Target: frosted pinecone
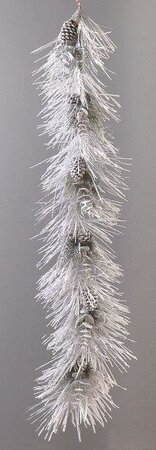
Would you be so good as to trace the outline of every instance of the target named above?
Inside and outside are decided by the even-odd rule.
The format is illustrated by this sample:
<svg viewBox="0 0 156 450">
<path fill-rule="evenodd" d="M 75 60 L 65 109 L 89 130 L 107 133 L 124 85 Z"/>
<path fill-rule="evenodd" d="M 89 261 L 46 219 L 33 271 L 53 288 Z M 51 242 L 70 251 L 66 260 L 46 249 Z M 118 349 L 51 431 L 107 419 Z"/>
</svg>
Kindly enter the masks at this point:
<svg viewBox="0 0 156 450">
<path fill-rule="evenodd" d="M 70 170 L 70 175 L 73 180 L 74 183 L 77 183 L 82 180 L 86 172 L 86 164 L 85 160 L 81 157 L 75 157 L 73 160 L 71 169 Z"/>
<path fill-rule="evenodd" d="M 76 105 L 81 106 L 81 103 L 80 96 L 76 94 L 74 94 L 70 97 L 70 100 L 71 104 L 72 104 Z"/>
<path fill-rule="evenodd" d="M 92 244 L 91 235 L 89 231 L 81 233 L 79 238 L 78 234 L 75 236 L 73 232 L 70 232 L 68 236 L 68 240 L 66 245 L 65 247 L 65 251 L 66 259 L 73 258 L 77 262 L 81 260 L 86 261 L 86 265 L 89 258 L 89 261 L 92 256 Z"/>
<path fill-rule="evenodd" d="M 78 32 L 78 24 L 72 19 L 68 19 L 70 20 L 65 21 L 62 27 L 61 32 L 61 41 L 63 45 L 75 46 L 77 42 Z"/>
<path fill-rule="evenodd" d="M 68 236 L 68 239 L 64 247 L 61 252 L 59 259 L 59 264 L 64 264 L 71 260 L 71 257 L 74 261 L 78 261 L 79 259 L 84 257 L 89 254 L 92 249 L 91 233 L 88 231 L 79 231 L 75 237 L 74 233 L 70 232 Z"/>
<path fill-rule="evenodd" d="M 97 309 L 98 305 L 98 297 L 96 293 L 92 290 L 85 288 L 83 290 L 84 303 L 89 311 L 93 311 Z"/>
<path fill-rule="evenodd" d="M 81 230 L 77 232 L 76 237 L 73 232 L 70 232 L 68 238 L 70 246 L 71 245 L 80 245 L 78 244 L 85 245 L 85 244 L 90 245 L 91 243 L 91 232 L 89 230 L 85 231 L 86 230 Z"/>
<path fill-rule="evenodd" d="M 82 244 L 91 242 L 91 234 L 89 230 L 87 231 L 80 231 L 77 233 L 77 237 L 80 243 L 82 243 Z"/>
</svg>

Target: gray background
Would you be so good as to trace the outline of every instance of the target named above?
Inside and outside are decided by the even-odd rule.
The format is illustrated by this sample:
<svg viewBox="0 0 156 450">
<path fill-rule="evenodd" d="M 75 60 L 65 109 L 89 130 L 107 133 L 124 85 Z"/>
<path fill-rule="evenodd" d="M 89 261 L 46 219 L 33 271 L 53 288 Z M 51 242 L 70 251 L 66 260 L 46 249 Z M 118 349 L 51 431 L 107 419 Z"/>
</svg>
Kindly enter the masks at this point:
<svg viewBox="0 0 156 450">
<path fill-rule="evenodd" d="M 115 245 L 119 260 L 125 270 L 123 289 L 132 313 L 131 336 L 137 342 L 131 345 L 139 360 L 132 363 L 128 374 L 118 379 L 121 384 L 128 387 L 127 391 L 114 391 L 114 399 L 120 406 L 120 410 L 113 411 L 113 419 L 103 430 L 99 426 L 95 436 L 89 431 L 82 433 L 83 441 L 80 447 L 74 428 L 69 426 L 65 435 L 61 431 L 49 444 L 36 436 L 34 429 L 25 417 L 25 411 L 33 402 L 33 381 L 36 376 L 35 368 L 47 361 L 48 355 L 41 345 L 41 338 L 45 331 L 42 307 L 33 300 L 35 293 L 35 284 L 39 274 L 35 267 L 38 259 L 37 252 L 38 242 L 28 239 L 35 234 L 33 204 L 41 196 L 37 187 L 43 166 L 29 172 L 29 166 L 45 158 L 46 152 L 43 147 L 43 139 L 37 136 L 37 120 L 36 116 L 40 109 L 40 101 L 32 85 L 33 58 L 30 54 L 31 50 L 53 39 L 57 34 L 64 19 L 71 16 L 74 10 L 74 2 L 70 0 L 0 0 L 0 84 L 1 172 L 0 176 L 1 194 L 0 198 L 1 206 L 0 237 L 1 245 L 0 256 L 1 298 L 0 321 L 0 450 L 68 450 L 72 449 L 95 450 L 156 450 L 156 410 L 155 387 L 156 358 L 155 351 L 155 324 L 156 320 L 155 305 L 156 215 L 155 192 L 156 166 L 156 127 L 155 123 L 156 81 L 156 29 L 155 25 L 156 11 L 156 0 L 86 0 L 85 9 L 95 21 L 113 29 L 112 38 L 117 45 L 118 50 L 109 63 L 109 67 L 117 73 L 111 84 L 111 91 L 120 93 L 122 106 L 122 121 L 119 126 L 111 125 L 116 137 L 116 143 L 121 149 L 121 155 L 133 157 L 133 163 L 129 183 L 128 203 L 124 204 L 123 215 L 127 220 L 127 229 L 122 237 L 116 240 Z"/>
</svg>

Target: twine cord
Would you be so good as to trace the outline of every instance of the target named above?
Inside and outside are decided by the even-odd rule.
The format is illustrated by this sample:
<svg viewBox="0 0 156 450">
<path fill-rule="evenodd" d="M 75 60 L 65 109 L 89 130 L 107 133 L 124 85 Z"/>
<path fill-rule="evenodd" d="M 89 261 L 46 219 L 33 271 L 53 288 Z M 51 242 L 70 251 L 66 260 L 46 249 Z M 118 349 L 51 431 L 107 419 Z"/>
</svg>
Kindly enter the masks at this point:
<svg viewBox="0 0 156 450">
<path fill-rule="evenodd" d="M 79 9 L 81 9 L 81 0 L 76 0 L 76 3 Z"/>
</svg>

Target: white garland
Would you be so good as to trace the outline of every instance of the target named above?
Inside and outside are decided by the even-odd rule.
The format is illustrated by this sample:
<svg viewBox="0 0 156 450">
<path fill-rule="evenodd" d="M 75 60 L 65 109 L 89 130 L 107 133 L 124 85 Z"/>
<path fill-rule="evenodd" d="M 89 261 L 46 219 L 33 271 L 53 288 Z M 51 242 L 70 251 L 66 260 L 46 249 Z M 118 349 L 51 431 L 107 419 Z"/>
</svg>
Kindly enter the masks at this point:
<svg viewBox="0 0 156 450">
<path fill-rule="evenodd" d="M 38 434 L 44 433 L 49 441 L 60 425 L 65 432 L 68 417 L 70 414 L 72 422 L 77 428 L 79 439 L 81 441 L 80 424 L 92 425 L 94 432 L 96 421 L 103 425 L 111 415 L 111 409 L 116 406 L 111 398 L 110 389 L 118 384 L 112 372 L 115 365 L 120 372 L 127 371 L 129 361 L 134 355 L 124 346 L 129 334 L 126 328 L 129 321 L 128 315 L 129 311 L 118 290 L 119 278 L 122 274 L 121 268 L 115 261 L 115 254 L 111 247 L 113 236 L 121 231 L 120 212 L 122 201 L 125 197 L 126 186 L 123 179 L 124 162 L 119 158 L 118 153 L 106 129 L 106 121 L 112 119 L 119 120 L 116 109 L 119 105 L 116 96 L 106 92 L 105 87 L 99 76 L 98 70 L 110 77 L 110 73 L 105 66 L 105 61 L 115 49 L 108 32 L 104 31 L 90 19 L 83 15 L 79 8 L 70 21 L 66 22 L 56 40 L 35 52 L 48 51 L 45 62 L 35 73 L 37 77 L 35 83 L 43 99 L 41 131 L 49 137 L 48 148 L 53 149 L 56 145 L 57 153 L 48 159 L 48 167 L 42 178 L 43 198 L 40 203 L 39 220 L 47 218 L 47 224 L 39 235 L 43 240 L 43 245 L 40 251 L 42 255 L 39 265 L 41 268 L 48 264 L 48 271 L 40 278 L 38 295 L 47 310 L 47 318 L 54 331 L 45 340 L 48 349 L 52 351 L 52 359 L 37 380 L 34 396 L 40 401 L 30 415 L 34 421 L 39 420 Z"/>
</svg>

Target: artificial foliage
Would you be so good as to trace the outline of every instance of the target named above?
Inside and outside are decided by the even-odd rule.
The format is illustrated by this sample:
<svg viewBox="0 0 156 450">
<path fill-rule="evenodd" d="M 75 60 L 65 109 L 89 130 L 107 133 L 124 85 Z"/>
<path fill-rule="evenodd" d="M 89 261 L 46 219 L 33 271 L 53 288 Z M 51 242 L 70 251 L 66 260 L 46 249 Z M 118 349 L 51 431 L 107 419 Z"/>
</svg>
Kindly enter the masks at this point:
<svg viewBox="0 0 156 450">
<path fill-rule="evenodd" d="M 133 354 L 126 346 L 128 336 L 129 310 L 120 292 L 120 278 L 123 272 L 117 261 L 112 245 L 113 236 L 121 233 L 123 224 L 120 215 L 121 208 L 127 188 L 124 178 L 127 168 L 126 161 L 119 156 L 108 126 L 110 120 L 119 121 L 118 109 L 119 105 L 117 96 L 106 91 L 105 83 L 106 77 L 111 78 L 111 73 L 106 67 L 106 62 L 115 49 L 108 31 L 104 31 L 82 12 L 80 4 L 77 11 L 70 19 L 65 21 L 57 38 L 34 52 L 38 54 L 37 61 L 42 61 L 42 66 L 35 70 L 35 84 L 42 98 L 42 105 L 40 131 L 48 137 L 47 147 L 50 155 L 46 162 L 47 166 L 41 179 L 42 195 L 38 210 L 38 221 L 44 220 L 44 226 L 38 237 L 43 241 L 40 251 L 41 259 L 38 267 L 44 271 L 39 281 L 37 297 L 43 303 L 49 326 L 49 333 L 44 339 L 44 343 L 50 352 L 50 360 L 36 381 L 35 391 L 36 405 L 31 410 L 31 419 L 38 423 L 37 432 L 49 440 L 61 428 L 65 431 L 68 418 L 77 429 L 79 440 L 81 440 L 81 425 L 92 426 L 95 433 L 96 423 L 104 424 L 111 415 L 111 411 L 115 406 L 111 394 L 112 388 L 119 384 L 112 370 L 117 368 L 121 373 L 126 372 Z"/>
</svg>

